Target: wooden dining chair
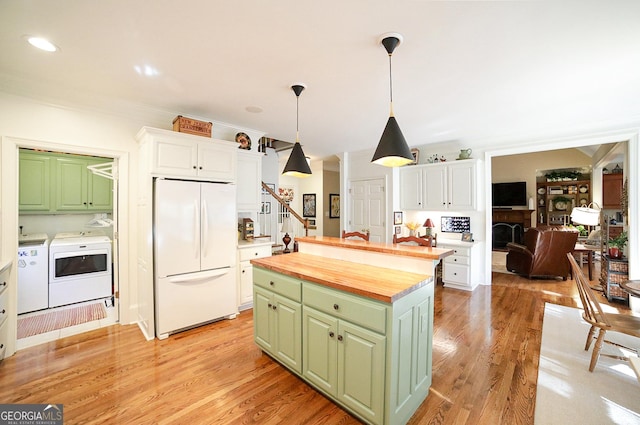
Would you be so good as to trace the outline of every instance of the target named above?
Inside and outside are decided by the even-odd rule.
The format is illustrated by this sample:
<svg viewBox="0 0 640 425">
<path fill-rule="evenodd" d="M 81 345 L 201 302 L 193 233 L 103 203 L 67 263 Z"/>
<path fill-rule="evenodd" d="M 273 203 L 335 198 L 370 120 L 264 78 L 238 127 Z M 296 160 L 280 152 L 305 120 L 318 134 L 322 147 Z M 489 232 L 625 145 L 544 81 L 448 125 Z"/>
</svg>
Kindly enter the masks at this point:
<svg viewBox="0 0 640 425">
<path fill-rule="evenodd" d="M 351 237 L 357 237 L 362 239 L 366 241 L 369 241 L 369 235 L 370 235 L 368 231 L 365 233 L 355 231 L 353 232 L 346 232 L 344 229 L 342 232 L 342 237 L 343 239 Z"/>
<path fill-rule="evenodd" d="M 408 243 L 413 242 L 421 246 L 431 247 L 433 238 L 430 236 L 417 237 L 417 236 L 398 237 L 395 233 L 393 236 L 393 244 L 404 243 Z"/>
<path fill-rule="evenodd" d="M 601 353 L 602 343 L 607 343 L 630 350 L 638 354 L 638 347 L 626 347 L 606 339 L 605 336 L 608 331 L 618 332 L 636 337 L 640 337 L 640 318 L 629 315 L 613 313 L 605 313 L 596 296 L 591 289 L 588 281 L 572 253 L 568 253 L 567 255 L 579 293 L 583 308 L 582 318 L 591 325 L 585 345 L 585 351 L 588 350 L 593 339 L 596 339 L 591 358 L 589 369 L 592 373 L 601 354 L 606 356 L 623 360 L 629 361 L 629 358 Z"/>
</svg>

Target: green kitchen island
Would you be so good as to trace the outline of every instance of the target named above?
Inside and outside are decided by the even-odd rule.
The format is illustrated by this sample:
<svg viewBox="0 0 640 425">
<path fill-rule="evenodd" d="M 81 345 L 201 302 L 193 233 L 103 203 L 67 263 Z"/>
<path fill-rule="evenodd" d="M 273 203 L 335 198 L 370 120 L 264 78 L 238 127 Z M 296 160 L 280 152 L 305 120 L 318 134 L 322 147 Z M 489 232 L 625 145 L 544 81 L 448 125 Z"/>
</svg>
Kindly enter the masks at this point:
<svg viewBox="0 0 640 425">
<path fill-rule="evenodd" d="M 425 257 L 425 273 L 408 272 L 391 268 L 396 254 L 388 254 L 387 268 L 299 252 L 253 260 L 254 270 L 254 339 L 263 351 L 321 392 L 368 424 L 405 424 L 428 395 L 432 377 L 432 351 L 434 282 L 431 263 L 450 254 L 447 250 L 431 250 Z"/>
</svg>

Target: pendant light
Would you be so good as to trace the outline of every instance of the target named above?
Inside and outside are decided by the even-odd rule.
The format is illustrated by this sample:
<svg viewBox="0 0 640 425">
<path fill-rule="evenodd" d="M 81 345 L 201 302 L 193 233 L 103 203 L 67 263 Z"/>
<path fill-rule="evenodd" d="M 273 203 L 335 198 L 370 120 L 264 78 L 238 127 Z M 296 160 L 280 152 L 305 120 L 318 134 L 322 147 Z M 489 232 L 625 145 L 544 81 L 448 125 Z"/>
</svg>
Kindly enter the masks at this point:
<svg viewBox="0 0 640 425">
<path fill-rule="evenodd" d="M 309 177 L 312 173 L 299 141 L 299 136 L 298 121 L 299 111 L 298 102 L 300 93 L 305 89 L 305 86 L 301 84 L 296 84 L 291 87 L 296 96 L 296 140 L 289 158 L 282 173 L 284 175 L 296 177 Z"/>
<path fill-rule="evenodd" d="M 390 91 L 390 116 L 387 123 L 371 162 L 381 165 L 391 167 L 399 167 L 413 162 L 414 158 L 394 116 L 393 107 L 391 61 L 392 54 L 394 50 L 402 41 L 402 35 L 395 33 L 389 33 L 382 36 L 381 43 L 388 53 L 389 59 Z"/>
</svg>

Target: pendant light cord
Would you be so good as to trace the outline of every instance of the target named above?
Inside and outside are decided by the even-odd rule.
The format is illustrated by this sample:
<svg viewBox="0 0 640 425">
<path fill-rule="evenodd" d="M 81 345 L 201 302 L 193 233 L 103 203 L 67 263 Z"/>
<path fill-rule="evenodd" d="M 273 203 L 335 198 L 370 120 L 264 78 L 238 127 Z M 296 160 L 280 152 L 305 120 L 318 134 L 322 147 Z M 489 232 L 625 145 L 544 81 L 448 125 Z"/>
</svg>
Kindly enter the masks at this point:
<svg viewBox="0 0 640 425">
<path fill-rule="evenodd" d="M 299 142 L 299 99 L 299 95 L 296 95 L 296 142 Z"/>
<path fill-rule="evenodd" d="M 392 77 L 392 55 L 391 53 L 387 56 L 389 56 L 389 67 L 390 95 L 390 116 L 394 116 L 393 109 L 393 98 Z"/>
</svg>

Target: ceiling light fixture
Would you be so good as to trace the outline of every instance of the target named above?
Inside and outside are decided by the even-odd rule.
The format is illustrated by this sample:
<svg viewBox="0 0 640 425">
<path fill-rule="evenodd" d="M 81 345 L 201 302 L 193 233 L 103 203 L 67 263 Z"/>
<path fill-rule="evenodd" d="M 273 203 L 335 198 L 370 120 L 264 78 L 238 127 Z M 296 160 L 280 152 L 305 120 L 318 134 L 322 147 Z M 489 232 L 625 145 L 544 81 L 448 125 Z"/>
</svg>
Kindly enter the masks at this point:
<svg viewBox="0 0 640 425">
<path fill-rule="evenodd" d="M 381 38 L 381 43 L 388 53 L 389 59 L 390 102 L 390 116 L 387 123 L 371 162 L 381 165 L 391 167 L 399 167 L 413 162 L 413 156 L 395 118 L 393 111 L 392 77 L 391 68 L 391 59 L 393 51 L 402 41 L 402 36 L 397 33 L 386 33 Z"/>
<path fill-rule="evenodd" d="M 26 36 L 26 40 L 33 46 L 39 49 L 49 52 L 56 52 L 59 48 L 46 39 L 41 37 L 30 36 Z"/>
<path fill-rule="evenodd" d="M 286 164 L 282 174 L 284 175 L 296 177 L 307 177 L 312 174 L 299 141 L 299 130 L 298 123 L 299 111 L 298 102 L 300 93 L 307 87 L 299 83 L 291 86 L 291 88 L 294 92 L 296 96 L 296 140 L 292 151 Z"/>
</svg>

